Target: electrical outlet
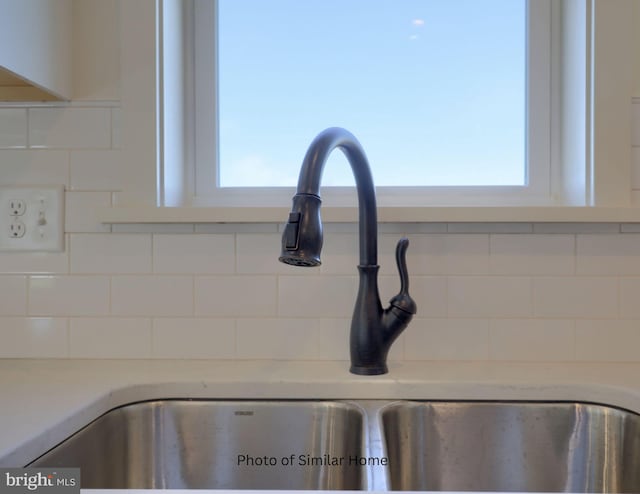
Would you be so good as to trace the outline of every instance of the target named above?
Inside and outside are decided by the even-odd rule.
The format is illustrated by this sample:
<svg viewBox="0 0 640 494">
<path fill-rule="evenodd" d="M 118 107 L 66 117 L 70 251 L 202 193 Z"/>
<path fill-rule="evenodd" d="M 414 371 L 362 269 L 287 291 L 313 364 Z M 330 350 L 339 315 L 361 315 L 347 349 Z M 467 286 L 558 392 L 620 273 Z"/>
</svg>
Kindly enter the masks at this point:
<svg viewBox="0 0 640 494">
<path fill-rule="evenodd" d="M 64 251 L 64 186 L 16 186 L 14 187 L 0 187 L 0 250 L 9 251 Z"/>
<path fill-rule="evenodd" d="M 25 224 L 21 220 L 16 219 L 10 223 L 8 233 L 11 238 L 21 238 L 25 236 L 26 230 Z"/>
<path fill-rule="evenodd" d="M 21 216 L 25 214 L 26 210 L 26 204 L 25 200 L 21 199 L 11 199 L 9 202 L 9 214 L 12 216 Z"/>
</svg>

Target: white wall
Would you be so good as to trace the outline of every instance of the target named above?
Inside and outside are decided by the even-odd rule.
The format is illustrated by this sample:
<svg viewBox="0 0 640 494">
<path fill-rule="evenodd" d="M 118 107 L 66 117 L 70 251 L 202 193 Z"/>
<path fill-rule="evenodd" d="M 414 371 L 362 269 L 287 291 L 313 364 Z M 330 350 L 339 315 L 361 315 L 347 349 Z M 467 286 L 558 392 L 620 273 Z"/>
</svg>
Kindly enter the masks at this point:
<svg viewBox="0 0 640 494">
<path fill-rule="evenodd" d="M 324 360 L 347 359 L 349 322 L 356 290 L 357 236 L 355 225 L 327 225 L 322 268 L 314 270 L 297 269 L 277 263 L 280 242 L 279 225 L 168 225 L 108 226 L 96 222 L 95 208 L 111 205 L 122 187 L 127 163 L 122 162 L 117 45 L 117 2 L 77 1 L 75 13 L 85 23 L 77 37 L 99 46 L 105 69 L 86 54 L 79 57 L 86 70 L 76 67 L 76 99 L 71 105 L 0 106 L 0 184 L 60 183 L 66 185 L 66 252 L 52 254 L 0 253 L 0 357 L 282 359 Z M 410 237 L 409 263 L 412 291 L 420 311 L 392 349 L 390 360 L 640 361 L 640 225 L 620 224 L 450 224 L 380 225 L 381 288 L 385 302 L 398 288 L 393 255 L 394 243 L 403 232 Z M 640 100 L 629 104 L 634 116 L 634 168 L 629 188 L 640 192 Z M 89 4 L 98 2 L 103 10 L 90 10 Z"/>
</svg>

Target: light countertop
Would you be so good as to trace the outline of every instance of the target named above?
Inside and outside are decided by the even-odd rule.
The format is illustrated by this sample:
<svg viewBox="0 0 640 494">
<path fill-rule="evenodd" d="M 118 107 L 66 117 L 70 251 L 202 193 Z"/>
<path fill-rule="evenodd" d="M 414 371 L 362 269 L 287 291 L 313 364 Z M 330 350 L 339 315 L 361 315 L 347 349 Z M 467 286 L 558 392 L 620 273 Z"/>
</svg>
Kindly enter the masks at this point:
<svg viewBox="0 0 640 494">
<path fill-rule="evenodd" d="M 382 376 L 356 376 L 349 373 L 347 362 L 155 360 L 50 360 L 0 359 L 0 467 L 23 466 L 103 413 L 117 406 L 136 401 L 165 398 L 278 399 L 341 399 L 518 400 L 587 401 L 621 407 L 640 413 L 640 364 L 442 362 L 438 363 L 391 363 L 389 374 Z"/>
</svg>

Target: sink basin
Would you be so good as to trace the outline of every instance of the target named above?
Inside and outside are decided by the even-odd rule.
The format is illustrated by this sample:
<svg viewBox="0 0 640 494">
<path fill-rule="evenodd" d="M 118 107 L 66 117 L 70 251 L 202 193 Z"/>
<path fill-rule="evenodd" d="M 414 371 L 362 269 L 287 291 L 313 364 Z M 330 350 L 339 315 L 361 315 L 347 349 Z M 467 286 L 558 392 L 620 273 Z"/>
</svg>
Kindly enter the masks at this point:
<svg viewBox="0 0 640 494">
<path fill-rule="evenodd" d="M 371 490 L 535 492 L 640 492 L 640 415 L 609 406 L 582 403 L 534 402 L 445 402 L 369 400 L 353 401 L 272 401 L 166 400 L 135 403 L 111 410 L 27 466 L 38 467 L 80 467 L 82 488 L 340 490 Z"/>
<path fill-rule="evenodd" d="M 332 458 L 346 458 L 363 454 L 363 415 L 359 407 L 350 403 L 310 401 L 211 401 L 165 400 L 131 404 L 109 411 L 29 465 L 36 467 L 81 467 L 81 488 L 196 489 L 295 489 L 361 490 L 366 482 L 362 466 L 330 465 Z"/>
<path fill-rule="evenodd" d="M 640 416 L 612 407 L 575 403 L 467 402 L 398 402 L 381 409 L 384 442 L 389 462 L 389 485 L 392 490 L 442 491 L 634 492 L 640 492 Z"/>
</svg>

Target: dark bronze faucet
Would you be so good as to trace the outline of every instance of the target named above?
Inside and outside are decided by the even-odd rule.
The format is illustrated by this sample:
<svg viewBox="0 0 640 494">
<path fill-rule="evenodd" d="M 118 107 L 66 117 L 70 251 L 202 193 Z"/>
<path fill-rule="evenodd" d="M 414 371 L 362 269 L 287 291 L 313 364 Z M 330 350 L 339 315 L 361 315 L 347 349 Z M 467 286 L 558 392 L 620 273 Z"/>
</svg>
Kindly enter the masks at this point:
<svg viewBox="0 0 640 494">
<path fill-rule="evenodd" d="M 388 372 L 386 361 L 388 352 L 393 342 L 407 326 L 416 312 L 416 304 L 408 293 L 409 281 L 406 263 L 407 238 L 401 238 L 396 249 L 396 260 L 400 276 L 401 288 L 399 294 L 392 298 L 387 309 L 382 309 L 377 280 L 379 267 L 377 263 L 377 214 L 375 190 L 369 165 L 365 154 L 358 140 L 349 132 L 340 128 L 329 128 L 318 135 L 308 149 L 301 168 L 296 194 L 293 198 L 293 205 L 282 238 L 282 250 L 279 261 L 298 266 L 319 266 L 323 238 L 321 216 L 320 180 L 326 160 L 334 148 L 339 148 L 346 156 L 350 164 L 356 181 L 359 209 L 359 228 L 360 262 L 358 267 L 360 282 L 352 319 L 350 339 L 351 366 L 350 371 L 355 374 L 366 375 L 384 374 Z"/>
</svg>

